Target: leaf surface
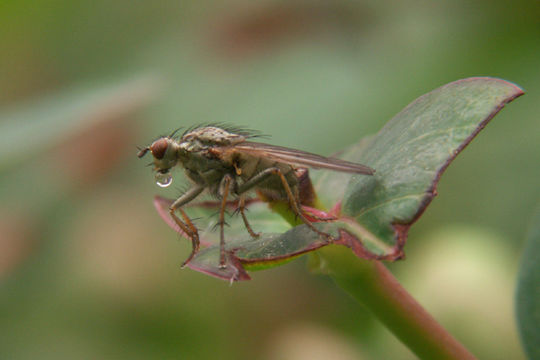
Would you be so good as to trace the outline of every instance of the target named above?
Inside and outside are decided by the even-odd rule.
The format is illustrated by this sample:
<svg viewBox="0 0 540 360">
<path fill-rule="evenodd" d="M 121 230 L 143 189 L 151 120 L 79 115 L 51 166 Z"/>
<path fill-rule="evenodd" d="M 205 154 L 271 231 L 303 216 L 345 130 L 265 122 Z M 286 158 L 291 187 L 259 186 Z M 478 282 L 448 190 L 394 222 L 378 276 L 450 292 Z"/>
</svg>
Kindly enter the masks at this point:
<svg viewBox="0 0 540 360">
<path fill-rule="evenodd" d="M 355 156 L 354 160 L 372 167 L 377 171 L 374 177 L 355 176 L 349 183 L 343 199 L 342 212 L 344 216 L 351 217 L 378 241 L 394 248 L 390 253 L 384 249 L 376 250 L 377 246 L 369 247 L 375 252 L 385 258 L 394 259 L 401 257 L 409 228 L 418 218 L 436 195 L 436 186 L 442 174 L 453 160 L 506 104 L 524 93 L 517 86 L 503 80 L 488 78 L 471 78 L 454 82 L 439 88 L 415 100 L 386 124 L 363 151 Z"/>
</svg>

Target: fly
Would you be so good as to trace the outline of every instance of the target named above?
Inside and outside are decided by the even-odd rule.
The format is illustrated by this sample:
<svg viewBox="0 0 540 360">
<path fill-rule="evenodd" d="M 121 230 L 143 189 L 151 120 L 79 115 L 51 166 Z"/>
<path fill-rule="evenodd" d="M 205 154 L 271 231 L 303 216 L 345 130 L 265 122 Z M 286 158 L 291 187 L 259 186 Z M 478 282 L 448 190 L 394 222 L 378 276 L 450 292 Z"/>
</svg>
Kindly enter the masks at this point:
<svg viewBox="0 0 540 360">
<path fill-rule="evenodd" d="M 156 139 L 151 145 L 140 150 L 137 157 L 142 158 L 148 151 L 152 154 L 156 181 L 159 186 L 166 187 L 173 181 L 169 170 L 178 165 L 184 168 L 186 175 L 192 182 L 192 187 L 175 200 L 169 208 L 170 216 L 190 238 L 192 242 L 192 252 L 181 266 L 185 266 L 199 250 L 199 232 L 182 208 L 206 190 L 220 200 L 219 224 L 220 232 L 220 268 L 226 267 L 224 226 L 225 222 L 225 211 L 228 199 L 233 198 L 238 199 L 238 210 L 242 217 L 245 227 L 253 239 L 259 236 L 251 227 L 245 214 L 246 194 L 254 189 L 266 198 L 287 201 L 295 215 L 299 217 L 310 229 L 326 237 L 330 235 L 317 229 L 307 217 L 300 206 L 298 168 L 306 167 L 331 170 L 356 174 L 372 175 L 376 172 L 367 166 L 342 160 L 284 147 L 251 141 L 257 135 L 242 129 L 213 126 L 204 126 L 188 130 L 179 138 L 173 134 Z"/>
</svg>

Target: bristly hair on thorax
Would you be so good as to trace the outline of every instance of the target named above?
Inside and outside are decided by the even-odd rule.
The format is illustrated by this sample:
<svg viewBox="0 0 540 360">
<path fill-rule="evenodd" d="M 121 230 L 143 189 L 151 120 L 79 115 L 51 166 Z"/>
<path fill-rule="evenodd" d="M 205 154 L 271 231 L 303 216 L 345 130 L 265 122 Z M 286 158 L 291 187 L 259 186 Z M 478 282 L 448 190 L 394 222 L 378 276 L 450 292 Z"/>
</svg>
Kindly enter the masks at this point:
<svg viewBox="0 0 540 360">
<path fill-rule="evenodd" d="M 195 125 L 189 127 L 183 132 L 181 137 L 183 137 L 187 134 L 194 131 L 207 127 L 214 127 L 222 129 L 229 133 L 243 136 L 247 138 L 269 138 L 269 135 L 263 134 L 256 130 L 241 126 L 237 126 L 226 123 L 214 122 L 209 123 L 203 123 Z M 179 130 L 175 130 L 174 134 Z"/>
<path fill-rule="evenodd" d="M 183 137 L 191 132 L 208 127 L 214 127 L 219 128 L 229 133 L 242 136 L 246 138 L 269 138 L 269 135 L 263 134 L 256 130 L 250 129 L 246 127 L 241 126 L 237 126 L 226 123 L 216 122 L 210 122 L 208 123 L 202 123 L 195 125 L 190 126 L 183 131 L 183 133 L 179 134 L 180 130 L 184 129 L 184 127 L 178 127 L 168 135 L 163 134 L 159 135 L 153 139 L 150 143 L 154 143 L 156 141 L 160 139 L 165 138 L 171 139 L 175 141 L 179 141 Z M 144 149 L 148 150 L 149 147 L 137 147 L 140 155 Z"/>
</svg>

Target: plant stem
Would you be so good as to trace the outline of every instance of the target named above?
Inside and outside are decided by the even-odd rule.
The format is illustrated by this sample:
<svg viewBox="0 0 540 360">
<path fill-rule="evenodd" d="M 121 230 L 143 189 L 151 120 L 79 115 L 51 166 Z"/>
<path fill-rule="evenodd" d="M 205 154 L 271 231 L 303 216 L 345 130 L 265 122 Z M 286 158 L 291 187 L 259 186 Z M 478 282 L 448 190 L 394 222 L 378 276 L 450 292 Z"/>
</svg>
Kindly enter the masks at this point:
<svg viewBox="0 0 540 360">
<path fill-rule="evenodd" d="M 346 247 L 335 245 L 328 245 L 317 251 L 321 261 L 318 265 L 322 271 L 330 275 L 338 285 L 371 310 L 388 329 L 421 359 L 446 360 L 470 360 L 475 358 L 468 350 L 451 335 L 403 288 L 387 268 L 379 261 L 372 261 L 358 258 Z M 272 210 L 278 213 L 294 226 L 301 223 L 290 210 L 287 204 L 283 202 L 275 202 L 271 204 Z"/>
<path fill-rule="evenodd" d="M 458 360 L 476 359 L 473 355 L 444 329 L 399 283 L 387 268 L 379 261 L 373 261 L 356 258 L 350 250 L 341 246 L 331 245 L 325 247 L 317 252 L 320 256 L 320 267 L 333 278 L 338 285 L 370 309 L 388 329 L 421 359 L 446 359 Z"/>
</svg>

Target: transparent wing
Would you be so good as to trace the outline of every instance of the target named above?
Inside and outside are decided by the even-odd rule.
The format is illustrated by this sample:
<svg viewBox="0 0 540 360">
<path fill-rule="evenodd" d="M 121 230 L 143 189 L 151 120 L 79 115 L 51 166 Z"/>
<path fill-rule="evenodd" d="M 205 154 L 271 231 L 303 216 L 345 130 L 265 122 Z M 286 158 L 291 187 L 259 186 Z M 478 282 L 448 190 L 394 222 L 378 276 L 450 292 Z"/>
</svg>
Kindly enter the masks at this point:
<svg viewBox="0 0 540 360">
<path fill-rule="evenodd" d="M 233 147 L 234 151 L 243 152 L 255 156 L 260 156 L 270 158 L 276 161 L 300 166 L 321 169 L 328 169 L 343 172 L 359 174 L 373 175 L 376 171 L 367 166 L 331 157 L 326 157 L 311 153 L 299 150 L 267 144 L 255 142 L 244 141 L 244 142 L 237 144 Z"/>
</svg>

